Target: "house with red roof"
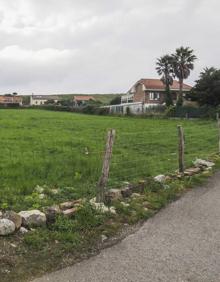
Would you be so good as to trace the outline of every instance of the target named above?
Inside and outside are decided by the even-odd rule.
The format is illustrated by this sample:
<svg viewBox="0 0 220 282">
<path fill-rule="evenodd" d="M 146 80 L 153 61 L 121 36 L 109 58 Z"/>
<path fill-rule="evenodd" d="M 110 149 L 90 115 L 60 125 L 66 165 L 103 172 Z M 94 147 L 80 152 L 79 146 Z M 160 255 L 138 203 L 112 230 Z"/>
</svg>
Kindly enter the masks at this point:
<svg viewBox="0 0 220 282">
<path fill-rule="evenodd" d="M 76 106 L 81 106 L 85 105 L 90 101 L 95 101 L 95 98 L 93 96 L 89 95 L 77 95 L 73 97 L 73 104 Z"/>
<path fill-rule="evenodd" d="M 7 94 L 5 95 L 0 95 L 0 106 L 22 106 L 22 96 L 19 96 L 11 94 Z"/>
<path fill-rule="evenodd" d="M 115 113 L 120 113 L 124 114 L 128 111 L 128 107 L 131 113 L 135 114 L 139 114 L 144 113 L 146 108 L 153 107 L 151 106 L 165 105 L 165 101 L 166 95 L 165 86 L 160 79 L 141 79 L 135 83 L 129 90 L 126 94 L 121 97 L 121 104 L 109 106 L 110 112 Z M 177 96 L 179 91 L 179 82 L 174 79 L 173 84 L 170 88 L 171 94 L 175 105 L 177 100 Z M 183 95 L 190 91 L 192 87 L 186 84 L 183 84 Z"/>
</svg>

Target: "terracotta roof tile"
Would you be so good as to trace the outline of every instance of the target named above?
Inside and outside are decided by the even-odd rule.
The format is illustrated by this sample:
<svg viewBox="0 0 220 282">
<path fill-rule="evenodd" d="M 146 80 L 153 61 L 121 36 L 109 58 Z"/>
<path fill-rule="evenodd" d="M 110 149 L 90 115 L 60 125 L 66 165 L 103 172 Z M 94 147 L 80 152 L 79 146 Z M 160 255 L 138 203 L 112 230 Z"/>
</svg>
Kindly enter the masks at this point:
<svg viewBox="0 0 220 282">
<path fill-rule="evenodd" d="M 144 85 L 147 90 L 163 90 L 166 88 L 160 79 L 140 79 L 135 85 L 139 84 L 140 83 Z M 174 79 L 173 84 L 170 88 L 172 90 L 178 90 L 179 88 L 179 83 L 176 79 L 175 81 Z M 183 90 L 191 90 L 192 87 L 184 83 L 183 86 Z"/>
<path fill-rule="evenodd" d="M 81 95 L 77 96 L 74 96 L 74 101 L 84 101 L 95 100 L 93 96 L 88 95 L 84 95 L 80 96 Z"/>
</svg>

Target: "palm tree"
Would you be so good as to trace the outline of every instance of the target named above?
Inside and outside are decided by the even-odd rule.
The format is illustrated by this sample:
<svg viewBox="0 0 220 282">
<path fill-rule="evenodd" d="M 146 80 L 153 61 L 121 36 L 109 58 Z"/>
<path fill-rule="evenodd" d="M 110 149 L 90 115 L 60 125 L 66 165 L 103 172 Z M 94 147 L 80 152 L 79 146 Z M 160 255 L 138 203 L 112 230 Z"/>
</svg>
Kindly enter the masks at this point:
<svg viewBox="0 0 220 282">
<path fill-rule="evenodd" d="M 172 62 L 171 58 L 172 59 L 170 55 L 165 55 L 157 59 L 156 65 L 157 65 L 156 69 L 158 74 L 161 76 L 161 80 L 165 86 L 166 94 L 166 105 L 168 106 L 173 105 L 173 102 L 172 97 L 170 91 L 170 87 L 173 83 L 173 79 L 174 75 L 173 68 L 171 62 Z"/>
<path fill-rule="evenodd" d="M 179 89 L 178 102 L 176 102 L 180 105 L 182 105 L 183 101 L 183 81 L 189 77 L 190 73 L 190 71 L 194 69 L 194 61 L 198 58 L 193 54 L 194 52 L 195 51 L 189 48 L 191 47 L 181 47 L 176 49 L 176 53 L 174 54 L 172 54 L 172 63 L 175 75 L 179 80 Z"/>
<path fill-rule="evenodd" d="M 216 70 L 217 72 L 217 69 L 213 67 L 207 68 L 209 67 L 205 67 L 201 73 L 200 72 L 199 78 L 202 79 L 210 77 Z"/>
</svg>

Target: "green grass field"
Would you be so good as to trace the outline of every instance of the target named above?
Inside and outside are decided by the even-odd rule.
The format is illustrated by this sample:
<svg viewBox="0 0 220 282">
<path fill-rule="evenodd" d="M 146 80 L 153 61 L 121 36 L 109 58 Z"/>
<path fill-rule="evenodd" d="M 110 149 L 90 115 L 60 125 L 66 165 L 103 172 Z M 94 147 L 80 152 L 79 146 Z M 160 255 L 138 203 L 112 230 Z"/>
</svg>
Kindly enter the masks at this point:
<svg viewBox="0 0 220 282">
<path fill-rule="evenodd" d="M 40 110 L 0 110 L 0 207 L 11 207 L 17 210 L 23 208 L 29 208 L 36 205 L 36 196 L 33 192 L 36 185 L 46 185 L 50 188 L 61 187 L 59 198 L 51 195 L 37 205 L 42 205 L 70 198 L 77 198 L 83 196 L 92 196 L 95 192 L 95 187 L 100 175 L 105 138 L 107 130 L 111 128 L 116 128 L 116 136 L 110 173 L 109 187 L 120 186 L 123 181 L 134 181 L 150 175 L 169 172 L 176 170 L 178 166 L 177 157 L 177 124 L 183 125 L 186 137 L 186 164 L 190 165 L 191 161 L 197 157 L 205 157 L 217 151 L 218 145 L 218 133 L 215 121 L 199 121 L 146 119 L 123 117 L 93 116 L 69 113 L 44 111 Z"/>
</svg>

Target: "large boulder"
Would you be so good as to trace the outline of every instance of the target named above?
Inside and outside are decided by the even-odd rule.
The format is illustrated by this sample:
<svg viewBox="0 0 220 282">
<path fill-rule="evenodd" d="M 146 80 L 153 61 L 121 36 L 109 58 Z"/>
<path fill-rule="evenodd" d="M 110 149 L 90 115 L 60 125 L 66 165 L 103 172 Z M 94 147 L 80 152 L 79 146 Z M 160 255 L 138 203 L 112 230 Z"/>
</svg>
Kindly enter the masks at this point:
<svg viewBox="0 0 220 282">
<path fill-rule="evenodd" d="M 13 211 L 6 211 L 3 216 L 3 217 L 12 221 L 13 222 L 14 222 L 16 229 L 19 229 L 20 228 L 22 223 L 22 219 L 20 215 L 17 213 Z"/>
<path fill-rule="evenodd" d="M 5 236 L 11 234 L 15 231 L 15 226 L 14 222 L 10 221 L 12 220 L 7 219 L 3 218 L 5 219 L 0 219 L 0 234 L 1 236 Z"/>
<path fill-rule="evenodd" d="M 22 211 L 18 214 L 22 217 L 22 225 L 28 227 L 35 227 L 44 226 L 46 223 L 46 215 L 40 211 L 38 210 L 32 210 L 28 211 Z"/>
</svg>

